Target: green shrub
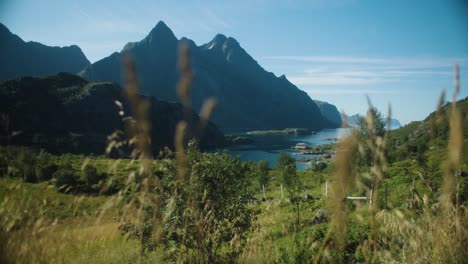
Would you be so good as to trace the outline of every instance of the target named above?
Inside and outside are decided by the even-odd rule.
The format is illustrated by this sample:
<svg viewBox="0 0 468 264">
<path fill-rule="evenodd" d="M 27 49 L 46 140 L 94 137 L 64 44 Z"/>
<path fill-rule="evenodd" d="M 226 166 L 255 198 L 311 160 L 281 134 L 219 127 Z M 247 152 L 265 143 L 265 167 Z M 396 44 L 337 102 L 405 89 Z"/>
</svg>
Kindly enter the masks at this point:
<svg viewBox="0 0 468 264">
<path fill-rule="evenodd" d="M 105 184 L 104 180 L 108 177 L 106 173 L 98 173 L 96 167 L 88 164 L 83 169 L 81 175 L 80 182 L 81 182 L 80 186 L 80 190 L 84 192 L 91 193 L 95 193 L 99 192 L 101 193 L 108 194 L 115 193 L 117 187 L 115 182 L 110 186 Z"/>
<path fill-rule="evenodd" d="M 8 164 L 7 157 L 2 154 L 4 153 L 0 153 L 0 177 L 6 176 L 8 173 Z"/>
<path fill-rule="evenodd" d="M 264 160 L 262 160 L 257 164 L 258 182 L 260 185 L 260 187 L 263 186 L 267 187 L 270 180 L 269 170 L 269 166 L 268 161 Z"/>
<path fill-rule="evenodd" d="M 239 255 L 245 244 L 255 218 L 253 210 L 248 204 L 252 197 L 251 186 L 252 178 L 248 177 L 249 166 L 226 153 L 207 154 L 198 152 L 198 150 L 191 148 L 188 153 L 187 174 L 182 180 L 176 178 L 176 174 L 172 173 L 164 177 L 162 182 L 165 187 L 167 197 L 163 198 L 165 217 L 165 223 L 156 222 L 152 225 L 165 226 L 164 235 L 168 238 L 166 245 L 171 247 L 173 251 L 181 254 L 188 252 L 188 262 L 205 263 L 233 262 Z"/>
<path fill-rule="evenodd" d="M 12 164 L 15 169 L 14 170 L 15 173 L 11 176 L 17 176 L 22 178 L 26 182 L 36 182 L 37 180 L 35 173 L 35 168 L 37 161 L 36 155 L 32 151 L 22 148 L 17 151 L 16 157 L 12 160 Z"/>
<path fill-rule="evenodd" d="M 52 179 L 54 173 L 58 170 L 58 166 L 56 164 L 47 162 L 49 163 L 43 164 L 37 164 L 36 168 L 35 169 L 35 173 L 36 177 L 39 182 L 46 181 Z"/>
<path fill-rule="evenodd" d="M 295 164 L 295 160 L 289 154 L 285 152 L 280 152 L 276 160 L 276 168 L 278 171 L 282 171 L 285 167 L 291 164 Z"/>
<path fill-rule="evenodd" d="M 328 166 L 329 165 L 325 162 L 319 162 L 317 163 L 312 163 L 311 169 L 316 172 L 321 172 L 327 168 Z"/>
<path fill-rule="evenodd" d="M 77 182 L 75 174 L 71 167 L 72 166 L 66 166 L 58 169 L 54 174 L 55 182 L 55 186 L 58 191 L 63 192 L 68 192 L 75 189 Z"/>
<path fill-rule="evenodd" d="M 82 172 L 82 179 L 84 179 L 86 186 L 91 187 L 94 185 L 99 183 L 101 177 L 100 176 L 97 171 L 97 169 L 93 166 L 88 164 L 88 165 L 85 166 Z"/>
</svg>

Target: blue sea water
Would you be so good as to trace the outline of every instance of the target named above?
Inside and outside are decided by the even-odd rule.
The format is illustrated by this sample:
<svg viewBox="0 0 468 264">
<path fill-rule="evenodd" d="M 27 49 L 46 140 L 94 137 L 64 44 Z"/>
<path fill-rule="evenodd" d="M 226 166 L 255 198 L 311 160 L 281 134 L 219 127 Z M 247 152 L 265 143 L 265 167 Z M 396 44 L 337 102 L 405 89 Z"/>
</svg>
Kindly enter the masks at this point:
<svg viewBox="0 0 468 264">
<path fill-rule="evenodd" d="M 333 143 L 330 139 L 336 138 L 340 138 L 349 134 L 350 130 L 342 128 L 336 129 L 328 129 L 322 130 L 314 134 L 305 136 L 283 135 L 250 135 L 243 133 L 233 133 L 237 135 L 250 138 L 254 140 L 254 143 L 250 145 L 244 145 L 234 146 L 227 149 L 230 154 L 240 157 L 241 160 L 246 161 L 256 161 L 267 160 L 270 167 L 274 167 L 276 163 L 276 156 L 282 151 L 286 152 L 295 158 L 310 158 L 314 156 L 310 155 L 303 155 L 293 152 L 291 147 L 301 142 L 306 143 L 311 146 L 321 145 Z M 304 170 L 310 166 L 310 163 L 300 162 L 296 162 L 296 168 L 299 170 Z"/>
</svg>

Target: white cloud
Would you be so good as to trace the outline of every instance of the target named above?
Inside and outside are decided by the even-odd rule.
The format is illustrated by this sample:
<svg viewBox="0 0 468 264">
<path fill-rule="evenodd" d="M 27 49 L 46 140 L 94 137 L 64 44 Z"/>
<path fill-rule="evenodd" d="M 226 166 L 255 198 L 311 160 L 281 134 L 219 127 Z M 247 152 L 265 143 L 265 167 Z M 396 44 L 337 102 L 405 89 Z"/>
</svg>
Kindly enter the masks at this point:
<svg viewBox="0 0 468 264">
<path fill-rule="evenodd" d="M 452 65 L 457 62 L 461 64 L 468 62 L 468 59 L 462 58 L 377 58 L 363 57 L 341 56 L 271 56 L 264 59 L 287 61 L 291 61 L 292 64 L 299 64 L 302 70 L 293 72 L 288 78 L 297 85 L 302 86 L 312 85 L 317 86 L 367 85 L 374 84 L 374 85 L 392 82 L 408 81 L 435 76 L 443 76 L 448 77 L 453 75 Z"/>
<path fill-rule="evenodd" d="M 452 65 L 455 63 L 464 64 L 468 62 L 468 58 L 412 58 L 412 59 L 396 57 L 397 58 L 375 58 L 367 57 L 345 56 L 267 56 L 263 59 L 279 60 L 307 62 L 344 64 L 365 65 L 372 65 L 387 66 L 399 68 L 425 68 L 444 67 Z"/>
<path fill-rule="evenodd" d="M 357 94 L 361 95 L 366 94 L 394 94 L 401 93 L 401 91 L 385 89 L 386 90 L 372 89 L 306 89 L 305 91 L 311 95 L 312 96 L 319 94 L 324 95 L 322 94 L 333 95 L 342 95 Z"/>
<path fill-rule="evenodd" d="M 356 77 L 350 76 L 338 76 L 333 74 L 331 75 L 325 75 L 321 76 L 315 75 L 293 76 L 287 77 L 291 82 L 297 85 L 351 85 L 368 84 L 377 83 L 382 80 L 375 78 Z"/>
</svg>

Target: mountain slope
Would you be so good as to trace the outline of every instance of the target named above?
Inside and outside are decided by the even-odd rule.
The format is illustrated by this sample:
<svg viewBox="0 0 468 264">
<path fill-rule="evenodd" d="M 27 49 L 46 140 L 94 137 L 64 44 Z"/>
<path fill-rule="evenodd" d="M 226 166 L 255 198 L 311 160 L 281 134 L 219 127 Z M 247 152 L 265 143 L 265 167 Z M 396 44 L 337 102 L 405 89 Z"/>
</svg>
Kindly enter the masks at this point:
<svg viewBox="0 0 468 264">
<path fill-rule="evenodd" d="M 341 114 L 340 113 L 337 109 L 335 105 L 325 102 L 317 100 L 314 100 L 315 103 L 319 108 L 323 117 L 324 117 L 337 127 L 341 126 L 342 122 Z"/>
<path fill-rule="evenodd" d="M 219 105 L 212 119 L 215 123 L 225 129 L 238 129 L 242 128 L 263 129 L 281 129 L 289 127 L 303 127 L 313 129 L 318 129 L 334 126 L 323 118 L 319 109 L 309 96 L 291 83 L 283 76 L 277 77 L 272 73 L 264 70 L 239 44 L 235 39 L 219 34 L 211 41 L 201 46 L 197 46 L 193 41 L 185 38 L 178 40 L 170 29 L 163 22 L 159 22 L 143 40 L 127 44 L 121 52 L 115 53 L 87 67 L 80 75 L 91 81 L 112 81 L 120 83 L 122 79 L 121 72 L 121 58 L 123 54 L 130 53 L 135 60 L 141 83 L 143 94 L 154 96 L 160 99 L 174 101 L 178 100 L 176 93 L 176 85 L 179 78 L 179 73 L 177 69 L 177 57 L 179 45 L 184 42 L 189 48 L 191 54 L 193 75 L 192 92 L 192 105 L 195 110 L 200 110 L 204 100 L 209 97 L 217 98 Z"/>
<path fill-rule="evenodd" d="M 9 128 L 10 134 L 14 131 L 21 133 L 9 139 L 11 144 L 45 148 L 53 152 L 94 153 L 103 155 L 107 142 L 107 136 L 117 130 L 124 130 L 124 125 L 115 102 L 117 100 L 123 103 L 123 109 L 126 114 L 130 113 L 129 107 L 122 95 L 121 87 L 109 82 L 94 82 L 90 83 L 79 77 L 68 73 L 60 73 L 60 74 L 43 78 L 24 77 L 19 79 L 0 82 L 0 113 L 8 115 L 10 121 Z M 184 110 L 180 104 L 161 101 L 151 98 L 147 98 L 151 104 L 149 109 L 152 129 L 152 145 L 155 153 L 167 146 L 173 150 L 175 128 L 178 122 L 184 118 Z M 201 140 L 201 147 L 215 147 L 224 145 L 224 136 L 212 123 L 208 123 Z M 190 123 L 199 124 L 199 117 L 192 113 Z M 188 128 L 189 137 L 196 136 L 197 130 Z M 5 144 L 7 139 L 2 131 L 0 141 Z"/>
<path fill-rule="evenodd" d="M 58 73 L 59 72 L 66 72 L 77 73 L 90 63 L 78 46 L 74 45 L 66 47 L 51 47 L 35 42 L 26 42 L 16 35 L 10 32 L 4 25 L 0 23 L 0 80 L 6 80 L 16 78 L 22 76 L 44 76 Z"/>
<path fill-rule="evenodd" d="M 452 106 L 450 102 L 441 107 L 439 119 L 435 111 L 422 121 L 414 121 L 398 129 L 391 131 L 390 135 L 391 147 L 392 151 L 402 156 L 400 158 L 432 151 L 433 156 L 439 159 L 446 155 L 446 148 L 448 144 L 450 125 L 450 114 Z M 462 125 L 465 153 L 467 153 L 468 149 L 468 97 L 456 102 L 456 108 L 460 111 L 462 120 Z M 468 155 L 464 155 L 465 163 L 468 163 Z"/>
</svg>

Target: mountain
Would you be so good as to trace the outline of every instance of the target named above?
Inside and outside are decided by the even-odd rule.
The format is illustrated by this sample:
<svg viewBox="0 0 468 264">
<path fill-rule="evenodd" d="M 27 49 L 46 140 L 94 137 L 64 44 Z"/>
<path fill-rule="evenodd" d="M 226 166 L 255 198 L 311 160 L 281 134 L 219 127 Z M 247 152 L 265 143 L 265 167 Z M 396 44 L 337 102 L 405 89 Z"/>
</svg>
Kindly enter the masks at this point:
<svg viewBox="0 0 468 264">
<path fill-rule="evenodd" d="M 26 77 L 8 81 L 0 82 L 0 113 L 8 115 L 9 123 L 8 129 L 10 134 L 14 132 L 19 135 L 11 137 L 8 143 L 2 128 L 0 140 L 3 144 L 23 145 L 44 148 L 52 152 L 92 153 L 103 154 L 107 144 L 107 136 L 117 130 L 125 130 L 122 118 L 114 101 L 122 101 L 124 114 L 131 113 L 129 106 L 123 97 L 121 88 L 116 84 L 108 82 L 89 82 L 75 75 L 63 73 L 44 78 Z M 184 118 L 185 112 L 181 104 L 162 101 L 149 97 L 145 97 L 150 103 L 149 111 L 152 130 L 152 145 L 155 154 L 166 146 L 173 149 L 175 129 L 178 122 Z M 225 141 L 223 135 L 212 123 L 208 123 L 202 136 L 198 137 L 201 141 L 201 148 L 224 146 Z M 199 118 L 195 113 L 190 113 L 189 119 L 194 128 L 199 122 Z M 188 129 L 189 138 L 198 135 L 196 129 Z"/>
<path fill-rule="evenodd" d="M 6 80 L 16 78 L 22 76 L 44 76 L 64 72 L 77 73 L 90 63 L 78 46 L 74 45 L 66 47 L 51 47 L 35 42 L 26 42 L 16 35 L 10 32 L 6 26 L 0 23 L 0 80 Z"/>
<path fill-rule="evenodd" d="M 135 61 L 140 80 L 143 93 L 164 100 L 177 101 L 176 86 L 180 76 L 177 66 L 178 52 L 179 46 L 183 43 L 189 47 L 193 74 L 193 80 L 191 90 L 192 106 L 196 111 L 200 110 L 204 100 L 209 97 L 215 97 L 219 104 L 211 120 L 224 129 L 232 129 L 249 128 L 253 130 L 270 129 L 281 129 L 295 127 L 307 128 L 317 130 L 326 127 L 334 127 L 321 114 L 319 108 L 306 93 L 300 90 L 283 76 L 277 77 L 272 73 L 264 70 L 240 45 L 234 38 L 218 34 L 208 43 L 198 46 L 191 40 L 186 38 L 177 39 L 169 27 L 161 20 L 142 41 L 128 43 L 121 52 L 116 52 L 107 57 L 88 66 L 80 75 L 89 81 L 111 81 L 119 83 L 123 80 L 121 70 L 122 55 L 128 53 L 132 55 Z"/>
<path fill-rule="evenodd" d="M 359 114 L 354 114 L 356 115 L 348 116 L 347 117 L 347 122 L 349 126 L 353 127 L 357 127 L 359 118 L 363 117 L 363 116 Z M 403 126 L 401 124 L 397 119 L 392 118 L 390 120 L 390 129 L 397 129 Z M 386 118 L 382 118 L 381 121 L 382 123 L 386 124 L 387 121 Z"/>
<path fill-rule="evenodd" d="M 332 123 L 334 125 L 338 127 L 341 126 L 342 122 L 341 114 L 340 113 L 337 109 L 335 105 L 325 102 L 317 100 L 314 100 L 315 103 L 319 108 L 321 112 L 322 116 Z"/>
</svg>

